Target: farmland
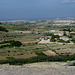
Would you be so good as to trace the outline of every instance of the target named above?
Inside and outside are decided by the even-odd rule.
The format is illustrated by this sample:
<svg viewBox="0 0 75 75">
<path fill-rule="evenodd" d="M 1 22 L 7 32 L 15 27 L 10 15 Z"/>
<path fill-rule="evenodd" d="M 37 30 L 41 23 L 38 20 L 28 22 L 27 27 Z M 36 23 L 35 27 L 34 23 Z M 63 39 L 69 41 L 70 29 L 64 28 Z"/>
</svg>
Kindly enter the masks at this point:
<svg viewBox="0 0 75 75">
<path fill-rule="evenodd" d="M 7 24 L 0 25 L 0 26 L 4 27 L 9 31 L 7 32 L 0 31 L 0 43 L 5 41 L 9 41 L 12 40 L 21 42 L 23 44 L 19 47 L 13 47 L 15 46 L 11 47 L 8 47 L 0 48 L 0 60 L 4 60 L 11 57 L 12 58 L 18 58 L 16 59 L 21 58 L 25 58 L 23 59 L 39 56 L 54 56 L 58 55 L 56 56 L 63 55 L 71 55 L 75 54 L 75 44 L 73 43 L 62 43 L 56 42 L 44 43 L 40 43 L 36 40 L 39 38 L 43 36 L 47 36 L 45 35 L 46 31 L 48 35 L 50 33 L 48 32 L 52 29 L 48 27 L 48 29 L 46 28 L 39 28 L 43 26 L 41 25 L 44 24 L 46 25 L 42 27 L 46 27 L 48 26 L 44 23 L 47 21 L 41 21 L 39 22 L 34 23 L 37 25 L 35 26 L 33 26 L 34 25 L 30 23 L 26 23 L 28 24 L 23 26 L 19 25 L 19 27 L 17 23 L 17 25 L 10 25 L 11 23 L 7 25 Z M 8 43 L 3 43 L 5 44 L 0 44 L 0 46 L 5 45 L 11 45 Z M 57 25 L 57 28 L 55 27 L 53 29 L 55 28 L 56 32 L 58 27 L 59 30 L 59 28 Z M 59 27 L 61 28 L 62 31 L 63 29 L 63 27 Z M 32 26 L 30 26 L 31 24 Z"/>
<path fill-rule="evenodd" d="M 62 44 L 47 44 L 49 47 L 57 53 L 60 54 L 67 54 L 65 53 L 74 54 L 75 52 L 75 44 L 64 44 L 66 45 Z"/>
<path fill-rule="evenodd" d="M 0 57 L 2 56 L 2 57 L 28 58 L 28 57 L 38 56 L 41 53 L 41 56 L 42 56 L 42 53 L 44 53 L 46 55 L 50 56 L 50 55 L 56 55 L 57 54 L 57 55 L 69 54 L 72 55 L 72 54 L 75 54 L 75 46 L 73 45 L 68 44 L 68 45 L 60 45 L 60 44 L 36 44 L 36 43 L 26 43 L 22 45 L 21 47 L 14 47 L 14 48 L 2 48 L 2 49 L 0 49 Z M 51 51 L 53 51 L 52 53 Z M 48 45 L 46 46 L 46 45 Z M 47 46 L 49 46 L 47 47 Z M 48 48 L 48 47 L 50 47 Z M 51 48 L 49 49 L 49 48 Z M 51 50 L 49 51 L 49 50 Z"/>
</svg>

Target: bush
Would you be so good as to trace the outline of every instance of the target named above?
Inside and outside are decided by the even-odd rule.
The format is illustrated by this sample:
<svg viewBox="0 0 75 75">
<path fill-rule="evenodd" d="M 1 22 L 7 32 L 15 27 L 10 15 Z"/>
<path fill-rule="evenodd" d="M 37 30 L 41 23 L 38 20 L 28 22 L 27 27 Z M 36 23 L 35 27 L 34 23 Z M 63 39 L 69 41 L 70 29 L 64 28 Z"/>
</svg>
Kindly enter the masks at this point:
<svg viewBox="0 0 75 75">
<path fill-rule="evenodd" d="M 2 24 L 1 22 L 0 25 Z"/>
<path fill-rule="evenodd" d="M 54 37 L 52 37 L 51 40 L 51 42 L 55 42 L 56 41 Z"/>
<path fill-rule="evenodd" d="M 11 60 L 12 59 L 16 59 L 13 57 L 6 57 L 7 59 Z"/>
<path fill-rule="evenodd" d="M 3 31 L 7 32 L 9 31 L 5 28 L 1 26 L 0 27 L 0 31 Z"/>
<path fill-rule="evenodd" d="M 0 48 L 9 47 L 19 47 L 23 44 L 22 43 L 18 41 L 10 40 L 11 41 L 6 41 L 0 42 L 0 44 L 9 43 L 10 43 L 10 45 L 6 44 L 8 45 L 1 45 Z"/>
<path fill-rule="evenodd" d="M 9 45 L 1 45 L 0 48 L 8 47 L 12 47 Z"/>
<path fill-rule="evenodd" d="M 70 43 L 69 39 L 68 41 L 65 41 L 61 39 L 57 42 L 66 43 Z"/>
<path fill-rule="evenodd" d="M 75 43 L 75 39 L 74 37 L 71 41 L 74 43 Z"/>
<path fill-rule="evenodd" d="M 51 33 L 45 33 L 44 36 L 53 36 L 53 34 Z"/>
<path fill-rule="evenodd" d="M 35 53 L 36 55 L 41 56 L 48 56 L 44 54 L 45 53 L 40 52 L 39 53 Z"/>
<path fill-rule="evenodd" d="M 17 41 L 13 41 L 10 43 L 12 47 L 15 46 L 15 47 L 19 47 L 23 44 L 21 42 Z"/>
</svg>

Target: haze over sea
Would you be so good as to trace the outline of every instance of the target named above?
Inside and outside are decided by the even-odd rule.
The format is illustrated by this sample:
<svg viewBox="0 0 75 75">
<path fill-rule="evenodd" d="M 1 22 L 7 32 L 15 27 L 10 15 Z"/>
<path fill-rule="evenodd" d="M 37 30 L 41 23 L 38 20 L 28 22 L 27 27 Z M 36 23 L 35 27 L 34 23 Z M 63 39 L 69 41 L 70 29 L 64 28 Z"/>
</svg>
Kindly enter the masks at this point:
<svg viewBox="0 0 75 75">
<path fill-rule="evenodd" d="M 75 0 L 0 0 L 0 21 L 15 20 L 31 20 L 46 19 L 50 19 L 63 18 L 70 17 L 75 18 Z"/>
</svg>

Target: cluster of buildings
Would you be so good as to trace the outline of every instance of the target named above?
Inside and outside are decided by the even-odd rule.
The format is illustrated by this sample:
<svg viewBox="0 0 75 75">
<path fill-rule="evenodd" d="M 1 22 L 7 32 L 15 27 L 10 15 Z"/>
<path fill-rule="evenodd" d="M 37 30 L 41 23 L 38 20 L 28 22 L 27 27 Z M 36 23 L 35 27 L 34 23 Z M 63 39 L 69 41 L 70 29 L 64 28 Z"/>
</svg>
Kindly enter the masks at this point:
<svg viewBox="0 0 75 75">
<path fill-rule="evenodd" d="M 42 36 L 44 37 L 40 37 L 40 38 L 36 40 L 38 41 L 42 43 L 42 42 L 46 43 L 50 42 L 50 41 L 52 37 L 53 36 Z"/>
<path fill-rule="evenodd" d="M 40 37 L 40 38 L 36 40 L 39 41 L 41 43 L 47 43 L 51 42 L 51 40 L 52 36 L 42 36 L 44 37 Z M 69 41 L 70 39 L 70 38 L 66 36 L 63 36 L 59 38 L 60 40 Z M 49 37 L 50 37 L 50 38 L 49 39 Z M 56 39 L 56 38 L 55 37 L 55 39 Z"/>
<path fill-rule="evenodd" d="M 75 20 L 63 20 L 57 19 L 53 21 L 55 23 L 52 25 L 72 25 L 70 24 L 75 23 Z"/>
<path fill-rule="evenodd" d="M 46 32 L 46 33 L 51 34 L 55 36 L 58 35 L 60 40 L 66 41 L 70 41 L 70 38 L 68 36 L 64 36 L 64 31 L 59 31 L 51 30 L 50 32 Z M 38 39 L 36 40 L 39 41 L 40 43 L 44 43 L 42 42 L 47 43 L 51 42 L 52 36 L 43 36 Z M 68 31 L 65 32 L 67 33 L 65 34 L 70 35 Z M 54 39 L 57 40 L 57 38 Z"/>
</svg>

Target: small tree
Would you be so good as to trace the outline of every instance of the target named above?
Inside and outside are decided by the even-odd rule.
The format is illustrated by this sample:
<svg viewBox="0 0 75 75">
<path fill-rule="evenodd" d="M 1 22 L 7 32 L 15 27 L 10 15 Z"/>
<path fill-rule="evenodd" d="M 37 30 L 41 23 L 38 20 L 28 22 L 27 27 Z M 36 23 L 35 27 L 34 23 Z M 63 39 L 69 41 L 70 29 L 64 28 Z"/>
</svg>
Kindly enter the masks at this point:
<svg viewBox="0 0 75 75">
<path fill-rule="evenodd" d="M 23 44 L 21 42 L 17 41 L 13 41 L 9 44 L 11 44 L 11 46 L 19 47 Z"/>
<path fill-rule="evenodd" d="M 0 25 L 2 24 L 1 22 Z"/>
<path fill-rule="evenodd" d="M 66 32 L 64 31 L 63 35 L 66 36 L 67 36 Z"/>
<path fill-rule="evenodd" d="M 5 28 L 1 26 L 0 27 L 0 31 L 3 31 L 7 32 L 9 31 Z"/>
<path fill-rule="evenodd" d="M 51 42 L 55 42 L 56 41 L 54 37 L 52 35 Z"/>
<path fill-rule="evenodd" d="M 71 41 L 74 43 L 75 43 L 75 39 L 74 37 Z"/>
</svg>

